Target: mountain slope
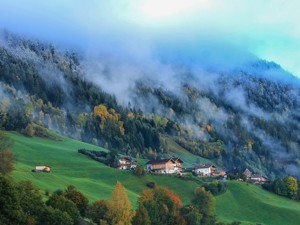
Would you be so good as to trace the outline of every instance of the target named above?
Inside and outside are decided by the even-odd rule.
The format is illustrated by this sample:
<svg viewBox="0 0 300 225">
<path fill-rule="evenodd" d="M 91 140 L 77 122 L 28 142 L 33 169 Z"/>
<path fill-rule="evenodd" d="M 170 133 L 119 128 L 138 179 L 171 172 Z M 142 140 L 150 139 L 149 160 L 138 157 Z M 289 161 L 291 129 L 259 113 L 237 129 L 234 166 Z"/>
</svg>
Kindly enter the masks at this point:
<svg viewBox="0 0 300 225">
<path fill-rule="evenodd" d="M 228 182 L 228 191 L 224 194 L 216 197 L 216 215 L 221 219 L 228 222 L 234 220 L 241 221 L 245 224 L 265 224 L 280 225 L 284 224 L 295 225 L 299 223 L 300 215 L 300 203 L 273 194 L 264 190 L 260 187 L 240 182 Z"/>
<path fill-rule="evenodd" d="M 43 191 L 47 190 L 54 191 L 57 189 L 65 189 L 70 184 L 74 185 L 81 191 L 88 196 L 91 201 L 99 199 L 110 199 L 112 192 L 117 181 L 122 182 L 128 192 L 129 198 L 134 206 L 136 205 L 138 196 L 141 194 L 142 190 L 146 189 L 146 183 L 152 181 L 159 185 L 167 186 L 172 190 L 179 194 L 185 204 L 189 203 L 194 189 L 198 184 L 192 181 L 185 180 L 166 176 L 153 176 L 147 175 L 140 177 L 135 176 L 131 171 L 120 171 L 93 160 L 77 152 L 79 148 L 93 149 L 98 150 L 102 149 L 96 146 L 67 138 L 61 137 L 62 141 L 57 141 L 40 138 L 29 138 L 11 131 L 8 135 L 14 140 L 13 152 L 17 161 L 15 162 L 16 168 L 13 174 L 13 178 L 17 180 L 30 180 Z M 51 173 L 34 173 L 30 171 L 37 165 L 47 165 L 51 166 Z"/>
<path fill-rule="evenodd" d="M 118 179 L 125 186 L 130 200 L 134 206 L 136 206 L 138 197 L 142 190 L 146 189 L 146 182 L 153 181 L 157 184 L 165 186 L 179 194 L 184 204 L 189 204 L 192 197 L 194 188 L 200 185 L 192 181 L 164 176 L 152 176 L 148 175 L 141 177 L 137 177 L 128 171 L 120 171 L 106 166 L 82 155 L 76 152 L 78 148 L 84 148 L 100 150 L 99 147 L 91 145 L 60 136 L 61 141 L 57 141 L 40 138 L 31 138 L 25 137 L 14 132 L 7 133 L 15 142 L 13 149 L 16 160 L 16 168 L 12 175 L 15 180 L 30 180 L 40 189 L 43 194 L 45 190 L 53 191 L 59 188 L 64 190 L 68 184 L 72 184 L 89 197 L 90 201 L 101 199 L 110 199 L 115 184 Z M 297 224 L 300 217 L 300 203 L 280 197 L 264 190 L 256 186 L 243 183 L 233 182 L 228 182 L 228 189 L 226 193 L 216 197 L 216 213 L 219 219 L 230 222 L 236 220 L 243 221 L 243 224 L 254 224 L 258 223 L 265 224 Z M 45 165 L 50 165 L 52 169 L 52 173 L 35 173 L 31 172 L 35 165 Z"/>
<path fill-rule="evenodd" d="M 272 178 L 289 174 L 298 177 L 300 173 L 300 89 L 299 80 L 274 63 L 257 59 L 235 69 L 227 70 L 200 67 L 202 62 L 184 65 L 158 58 L 156 63 L 147 66 L 120 59 L 102 58 L 89 59 L 72 52 L 64 52 L 51 45 L 32 40 L 25 39 L 6 33 L 0 44 L 0 128 L 22 132 L 31 124 L 38 124 L 80 140 L 122 152 L 123 154 L 148 158 L 152 157 L 153 153 L 159 157 L 170 154 L 170 149 L 160 139 L 161 135 L 167 135 L 177 144 L 195 155 L 207 158 L 228 169 L 235 167 L 250 168 L 253 172 L 263 174 Z"/>
</svg>

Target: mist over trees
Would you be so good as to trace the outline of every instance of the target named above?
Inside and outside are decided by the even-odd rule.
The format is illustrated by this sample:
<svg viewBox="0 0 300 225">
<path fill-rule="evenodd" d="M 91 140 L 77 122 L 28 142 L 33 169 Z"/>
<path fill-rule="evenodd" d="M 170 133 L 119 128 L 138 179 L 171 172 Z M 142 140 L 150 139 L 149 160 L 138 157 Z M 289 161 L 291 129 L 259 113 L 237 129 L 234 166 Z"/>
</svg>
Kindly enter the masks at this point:
<svg viewBox="0 0 300 225">
<path fill-rule="evenodd" d="M 166 72 L 166 76 L 162 79 L 158 69 L 145 71 L 145 75 L 139 77 L 133 68 L 121 72 L 128 74 L 128 80 L 122 79 L 125 89 L 121 88 L 117 97 L 113 94 L 115 90 L 110 93 L 104 92 L 108 87 L 102 88 L 103 84 L 109 86 L 109 79 L 116 80 L 118 73 L 113 69 L 119 65 L 102 62 L 101 73 L 91 74 L 82 57 L 74 52 L 62 52 L 52 45 L 24 39 L 4 32 L 4 44 L 0 46 L 0 127 L 6 130 L 16 130 L 28 136 L 50 137 L 47 128 L 69 136 L 135 157 L 155 158 L 171 150 L 162 136 L 167 136 L 192 153 L 213 160 L 218 164 L 228 168 L 239 167 L 247 167 L 255 172 L 272 176 L 297 175 L 299 171 L 300 143 L 299 130 L 299 87 L 296 81 L 292 83 L 276 79 L 270 80 L 266 74 L 284 72 L 278 65 L 262 61 L 250 63 L 244 67 L 229 71 L 205 71 L 186 66 L 179 65 L 171 61 L 166 68 L 160 64 L 154 64 Z M 142 73 L 143 69 L 136 67 L 137 71 Z M 159 73 L 149 75 L 153 71 Z"/>
</svg>

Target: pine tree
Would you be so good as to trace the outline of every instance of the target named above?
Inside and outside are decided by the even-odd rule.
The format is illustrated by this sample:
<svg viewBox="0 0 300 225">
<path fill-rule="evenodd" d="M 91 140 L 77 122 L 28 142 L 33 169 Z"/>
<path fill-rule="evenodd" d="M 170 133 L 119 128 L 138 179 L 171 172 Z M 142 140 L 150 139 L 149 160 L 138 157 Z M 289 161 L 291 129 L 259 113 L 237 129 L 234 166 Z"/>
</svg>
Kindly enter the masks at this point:
<svg viewBox="0 0 300 225">
<path fill-rule="evenodd" d="M 131 204 L 126 194 L 125 188 L 123 186 L 120 182 L 117 182 L 115 189 L 112 195 L 113 215 L 114 213 L 112 223 L 114 225 L 131 225 L 131 221 L 133 216 L 134 216 L 134 213 L 131 208 Z"/>
</svg>

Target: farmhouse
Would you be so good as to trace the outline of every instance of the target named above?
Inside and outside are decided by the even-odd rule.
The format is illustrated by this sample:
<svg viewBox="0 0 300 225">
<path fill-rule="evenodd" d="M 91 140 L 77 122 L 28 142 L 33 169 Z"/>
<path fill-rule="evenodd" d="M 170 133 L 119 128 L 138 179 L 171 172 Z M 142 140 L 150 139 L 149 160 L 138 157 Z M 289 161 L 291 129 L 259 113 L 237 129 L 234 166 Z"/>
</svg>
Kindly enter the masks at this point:
<svg viewBox="0 0 300 225">
<path fill-rule="evenodd" d="M 179 158 L 166 158 L 168 159 L 151 160 L 146 163 L 147 170 L 153 172 L 159 173 L 163 173 L 172 174 L 181 173 L 182 169 L 181 164 L 182 163 L 184 162 Z"/>
<path fill-rule="evenodd" d="M 51 167 L 49 166 L 36 166 L 35 169 L 32 170 L 32 172 L 49 172 L 47 173 L 51 172 Z"/>
<path fill-rule="evenodd" d="M 128 170 L 135 169 L 137 164 L 137 161 L 132 159 L 128 157 L 123 157 L 118 159 L 117 169 L 124 170 Z"/>
<path fill-rule="evenodd" d="M 210 176 L 216 173 L 216 168 L 213 164 L 209 163 L 205 163 L 207 164 L 201 164 L 196 166 L 194 172 L 195 170 L 195 174 L 199 176 Z"/>
</svg>

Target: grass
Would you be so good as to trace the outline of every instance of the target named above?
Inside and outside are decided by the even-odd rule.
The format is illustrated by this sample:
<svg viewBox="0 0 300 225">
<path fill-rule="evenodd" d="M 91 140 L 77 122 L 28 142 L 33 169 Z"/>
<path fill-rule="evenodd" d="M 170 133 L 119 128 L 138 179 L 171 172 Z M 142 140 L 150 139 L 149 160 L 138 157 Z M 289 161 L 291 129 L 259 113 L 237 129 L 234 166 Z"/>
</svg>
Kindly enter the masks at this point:
<svg viewBox="0 0 300 225">
<path fill-rule="evenodd" d="M 198 164 L 211 163 L 212 163 L 210 160 L 203 158 L 199 156 L 195 156 L 195 155 L 189 152 L 178 144 L 168 136 L 162 135 L 160 138 L 164 141 L 166 141 L 170 150 L 171 151 L 167 154 L 165 154 L 165 157 L 173 157 L 173 156 L 181 158 L 184 161 L 183 166 L 184 167 L 191 167 L 196 165 L 196 159 L 198 162 Z"/>
<path fill-rule="evenodd" d="M 240 182 L 228 182 L 228 191 L 224 194 L 216 197 L 216 213 L 218 218 L 226 222 L 235 221 L 241 221 L 245 224 L 283 225 L 287 225 L 299 224 L 300 218 L 300 203 L 292 200 L 275 195 L 262 189 L 261 187 Z"/>
<path fill-rule="evenodd" d="M 15 142 L 13 149 L 16 160 L 16 168 L 13 174 L 13 178 L 18 181 L 23 180 L 31 180 L 44 193 L 46 189 L 51 192 L 57 189 L 64 189 L 70 184 L 74 185 L 87 196 L 92 201 L 99 199 L 110 199 L 112 193 L 117 180 L 123 183 L 126 189 L 133 206 L 136 207 L 137 203 L 137 199 L 143 190 L 147 188 L 146 183 L 153 180 L 156 184 L 165 186 L 172 190 L 180 196 L 184 204 L 189 204 L 194 188 L 198 186 L 196 182 L 184 180 L 178 178 L 163 176 L 146 175 L 142 177 L 136 177 L 129 171 L 121 171 L 108 167 L 85 156 L 76 152 L 80 148 L 84 148 L 94 150 L 104 150 L 99 147 L 74 140 L 65 137 L 61 137 L 61 141 L 57 141 L 39 138 L 29 138 L 14 132 L 8 132 L 8 134 Z M 224 194 L 216 197 L 216 213 L 218 218 L 224 222 L 241 221 L 245 224 L 291 225 L 300 223 L 300 203 L 278 196 L 264 190 L 257 186 L 239 182 L 228 182 L 228 191 Z M 179 146 L 175 148 L 178 155 L 188 162 L 193 162 L 193 155 L 187 152 Z M 37 165 L 49 165 L 52 169 L 52 173 L 34 173 L 30 171 Z M 177 143 L 171 143 L 173 147 Z"/>
<path fill-rule="evenodd" d="M 167 176 L 146 175 L 141 177 L 134 176 L 130 171 L 122 171 L 108 167 L 77 152 L 78 148 L 84 148 L 94 150 L 106 150 L 99 147 L 64 137 L 61 137 L 61 141 L 57 141 L 35 137 L 29 138 L 14 132 L 7 133 L 14 141 L 13 151 L 15 155 L 15 170 L 13 173 L 13 178 L 18 181 L 23 180 L 30 180 L 44 193 L 45 190 L 54 191 L 57 189 L 65 189 L 70 184 L 74 185 L 87 196 L 92 201 L 99 199 L 110 199 L 115 184 L 118 180 L 124 185 L 128 192 L 128 196 L 134 206 L 136 206 L 137 199 L 143 190 L 147 188 L 145 183 L 152 181 L 159 185 L 165 186 L 179 194 L 184 203 L 188 204 L 193 194 L 193 190 L 198 184 L 195 182 Z M 37 165 L 47 165 L 51 166 L 51 173 L 34 173 L 30 171 Z"/>
</svg>

